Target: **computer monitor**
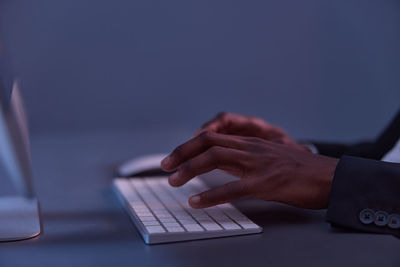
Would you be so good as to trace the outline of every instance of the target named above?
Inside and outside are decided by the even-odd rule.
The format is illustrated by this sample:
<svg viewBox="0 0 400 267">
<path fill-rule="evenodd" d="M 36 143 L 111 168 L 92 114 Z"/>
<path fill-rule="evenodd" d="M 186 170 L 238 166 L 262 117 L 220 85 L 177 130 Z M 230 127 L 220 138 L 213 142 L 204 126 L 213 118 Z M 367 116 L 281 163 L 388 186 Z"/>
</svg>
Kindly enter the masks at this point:
<svg viewBox="0 0 400 267">
<path fill-rule="evenodd" d="M 0 117 L 0 157 L 4 166 L 7 170 L 17 189 L 21 194 L 27 197 L 33 197 L 34 195 L 32 184 L 32 175 L 30 154 L 29 135 L 27 121 L 24 107 L 18 85 L 14 78 L 4 66 L 0 59 Z"/>
<path fill-rule="evenodd" d="M 39 235 L 41 231 L 39 204 L 35 196 L 32 185 L 32 175 L 28 127 L 26 115 L 22 99 L 17 82 L 0 49 L 0 158 L 4 168 L 6 169 L 8 176 L 13 182 L 19 195 L 13 196 L 6 196 L 0 197 L 0 241 L 15 241 L 30 238 Z"/>
</svg>

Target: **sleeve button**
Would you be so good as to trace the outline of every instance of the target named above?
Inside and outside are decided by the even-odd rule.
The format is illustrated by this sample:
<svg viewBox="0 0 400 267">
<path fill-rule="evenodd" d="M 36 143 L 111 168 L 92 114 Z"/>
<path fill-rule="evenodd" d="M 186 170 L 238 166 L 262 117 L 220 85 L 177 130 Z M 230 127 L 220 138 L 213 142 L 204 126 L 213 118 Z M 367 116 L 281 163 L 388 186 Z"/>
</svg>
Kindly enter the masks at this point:
<svg viewBox="0 0 400 267">
<path fill-rule="evenodd" d="M 359 217 L 361 222 L 364 224 L 370 224 L 375 221 L 375 214 L 373 210 L 369 209 L 363 209 L 360 213 Z"/>
<path fill-rule="evenodd" d="M 388 226 L 393 229 L 399 229 L 400 227 L 400 215 L 398 214 L 391 214 L 388 219 Z"/>
<path fill-rule="evenodd" d="M 389 215 L 387 212 L 381 211 L 377 211 L 375 214 L 375 219 L 374 221 L 377 226 L 384 226 L 388 223 L 388 219 Z"/>
</svg>

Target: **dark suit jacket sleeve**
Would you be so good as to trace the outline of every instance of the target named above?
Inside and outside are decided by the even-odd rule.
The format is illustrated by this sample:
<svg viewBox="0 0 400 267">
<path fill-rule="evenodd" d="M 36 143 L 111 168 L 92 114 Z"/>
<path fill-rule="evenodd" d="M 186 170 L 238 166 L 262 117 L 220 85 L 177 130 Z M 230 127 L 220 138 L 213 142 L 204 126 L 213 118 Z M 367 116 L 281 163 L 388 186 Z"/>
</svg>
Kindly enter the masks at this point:
<svg viewBox="0 0 400 267">
<path fill-rule="evenodd" d="M 379 215 L 385 214 L 393 217 L 400 216 L 400 164 L 388 163 L 379 161 L 396 143 L 399 139 L 400 135 L 400 111 L 377 139 L 370 142 L 363 142 L 353 145 L 313 142 L 320 154 L 328 156 L 341 158 L 335 172 L 329 202 L 327 218 L 329 222 L 336 226 L 341 226 L 365 231 L 387 233 L 399 235 L 400 229 L 394 229 L 387 224 L 383 226 L 377 226 L 375 222 L 366 223 L 366 221 L 362 222 L 362 211 L 368 210 L 374 217 L 377 211 Z"/>
<path fill-rule="evenodd" d="M 339 158 L 344 155 L 354 156 L 359 157 L 374 159 L 378 159 L 379 155 L 376 155 L 374 148 L 376 143 L 372 142 L 363 142 L 352 145 L 336 143 L 330 143 L 312 142 L 316 147 L 318 149 L 318 153 L 322 155 Z"/>
<path fill-rule="evenodd" d="M 339 158 L 344 155 L 348 155 L 353 156 L 378 160 L 380 160 L 396 143 L 399 139 L 400 135 L 400 110 L 394 118 L 393 118 L 391 122 L 381 134 L 374 140 L 352 144 L 351 145 L 347 144 L 316 142 L 310 142 L 315 145 L 318 150 L 319 154 Z"/>
<path fill-rule="evenodd" d="M 392 234 L 400 237 L 400 220 L 398 222 L 399 228 L 389 227 L 388 221 L 384 226 L 379 226 L 374 222 L 362 223 L 362 211 L 367 209 L 385 215 L 385 213 L 388 220 L 400 217 L 400 164 L 396 163 L 390 163 L 379 161 L 348 156 L 343 156 L 340 160 L 335 172 L 328 206 L 327 219 L 332 225 L 345 227 L 368 232 L 385 233 Z"/>
</svg>

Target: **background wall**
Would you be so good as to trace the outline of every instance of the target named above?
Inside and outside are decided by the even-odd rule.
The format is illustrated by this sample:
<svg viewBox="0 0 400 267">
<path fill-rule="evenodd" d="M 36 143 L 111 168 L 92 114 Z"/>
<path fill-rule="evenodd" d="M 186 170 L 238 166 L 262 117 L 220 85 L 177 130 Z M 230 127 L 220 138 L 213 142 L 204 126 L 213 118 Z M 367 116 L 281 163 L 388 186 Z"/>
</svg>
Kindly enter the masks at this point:
<svg viewBox="0 0 400 267">
<path fill-rule="evenodd" d="M 188 1 L 184 0 L 73 0 L 69 1 L 51 0 L 0 0 L 0 32 L 6 49 L 21 80 L 34 133 L 52 131 L 104 131 L 116 129 L 159 129 L 176 127 L 193 130 L 219 111 L 231 111 L 260 116 L 284 127 L 297 138 L 311 137 L 346 141 L 375 136 L 400 106 L 400 8 L 398 1 L 314 0 L 299 1 L 295 0 L 259 0 L 255 1 L 219 0 Z"/>
</svg>

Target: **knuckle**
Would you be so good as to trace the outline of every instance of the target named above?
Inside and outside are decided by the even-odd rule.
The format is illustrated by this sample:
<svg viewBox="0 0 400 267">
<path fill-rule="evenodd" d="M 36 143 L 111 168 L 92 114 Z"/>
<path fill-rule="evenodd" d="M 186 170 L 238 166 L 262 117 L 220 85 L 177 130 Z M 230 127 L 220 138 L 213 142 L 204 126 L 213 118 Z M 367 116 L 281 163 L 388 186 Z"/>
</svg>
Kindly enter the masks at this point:
<svg viewBox="0 0 400 267">
<path fill-rule="evenodd" d="M 250 188 L 248 183 L 242 183 L 239 188 L 239 192 L 240 196 L 245 197 L 246 197 L 250 194 L 251 190 L 251 188 Z"/>
<path fill-rule="evenodd" d="M 205 131 L 203 132 L 198 136 L 199 140 L 203 143 L 207 143 L 211 141 L 212 137 L 212 132 L 208 131 Z"/>
<path fill-rule="evenodd" d="M 228 183 L 225 189 L 227 194 L 228 194 L 234 198 L 239 198 L 246 197 L 248 194 L 248 187 L 246 183 L 237 183 L 239 184 L 233 183 Z"/>
<path fill-rule="evenodd" d="M 183 145 L 179 145 L 179 146 L 175 148 L 172 154 L 176 157 L 178 157 L 178 158 L 182 156 L 184 149 Z"/>
<path fill-rule="evenodd" d="M 236 165 L 236 171 L 238 175 L 238 177 L 246 179 L 250 175 L 252 167 L 253 169 L 254 167 L 252 166 L 254 161 L 254 157 L 250 156 L 251 155 L 247 155 L 239 161 Z"/>
<path fill-rule="evenodd" d="M 219 156 L 221 152 L 222 148 L 215 146 L 208 149 L 207 153 L 207 157 L 213 161 L 217 161 L 219 158 Z"/>
<path fill-rule="evenodd" d="M 262 138 L 256 137 L 248 137 L 246 138 L 249 143 L 257 145 L 264 143 L 264 140 Z"/>
<path fill-rule="evenodd" d="M 216 117 L 220 119 L 222 119 L 226 117 L 226 115 L 227 117 L 229 113 L 227 112 L 222 112 L 218 113 Z"/>
<path fill-rule="evenodd" d="M 180 170 L 179 170 L 182 176 L 190 176 L 191 172 L 191 168 L 192 166 L 191 161 L 187 161 L 187 162 L 181 165 Z"/>
<path fill-rule="evenodd" d="M 258 125 L 268 125 L 268 123 L 261 118 L 259 117 L 253 116 L 249 116 L 248 119 L 251 123 Z"/>
<path fill-rule="evenodd" d="M 234 115 L 232 113 L 228 112 L 221 112 L 217 117 L 220 121 L 225 122 L 230 121 Z"/>
</svg>

